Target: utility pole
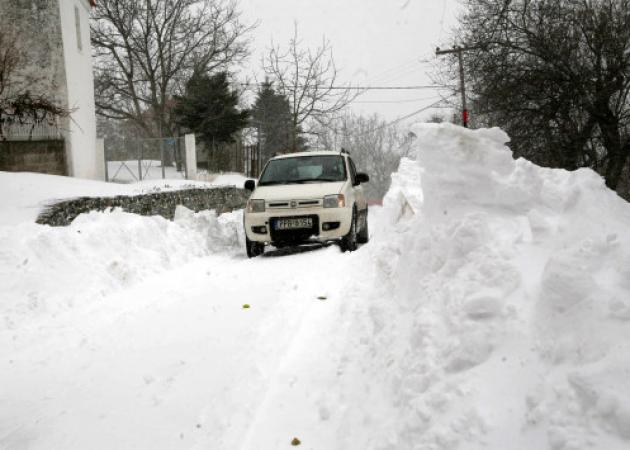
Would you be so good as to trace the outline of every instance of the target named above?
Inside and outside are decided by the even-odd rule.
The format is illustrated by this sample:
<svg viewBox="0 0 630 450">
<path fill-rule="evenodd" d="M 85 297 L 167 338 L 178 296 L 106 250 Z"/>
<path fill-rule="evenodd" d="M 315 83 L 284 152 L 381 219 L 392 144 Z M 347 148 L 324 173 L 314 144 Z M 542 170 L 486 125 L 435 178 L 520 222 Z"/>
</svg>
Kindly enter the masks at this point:
<svg viewBox="0 0 630 450">
<path fill-rule="evenodd" d="M 446 50 L 442 50 L 438 47 L 436 50 L 436 56 L 448 54 L 457 54 L 458 58 L 459 65 L 460 81 L 460 88 L 462 100 L 462 123 L 464 127 L 468 127 L 468 113 L 466 100 L 465 85 L 465 77 L 463 61 L 463 52 L 472 50 L 480 48 L 479 46 L 469 47 L 461 47 L 457 46 L 453 48 Z"/>
</svg>

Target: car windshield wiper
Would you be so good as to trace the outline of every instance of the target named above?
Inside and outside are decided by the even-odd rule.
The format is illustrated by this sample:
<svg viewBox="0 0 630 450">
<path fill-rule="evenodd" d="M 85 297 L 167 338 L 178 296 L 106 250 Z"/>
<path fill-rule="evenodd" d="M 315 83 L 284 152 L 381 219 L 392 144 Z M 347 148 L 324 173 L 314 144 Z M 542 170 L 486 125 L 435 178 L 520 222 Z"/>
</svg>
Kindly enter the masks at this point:
<svg viewBox="0 0 630 450">
<path fill-rule="evenodd" d="M 337 178 L 319 178 L 318 181 L 325 182 L 339 182 L 344 181 Z"/>
<path fill-rule="evenodd" d="M 341 181 L 337 179 L 325 178 L 306 178 L 308 179 L 293 180 L 293 182 L 298 183 L 319 183 L 326 182 Z"/>
</svg>

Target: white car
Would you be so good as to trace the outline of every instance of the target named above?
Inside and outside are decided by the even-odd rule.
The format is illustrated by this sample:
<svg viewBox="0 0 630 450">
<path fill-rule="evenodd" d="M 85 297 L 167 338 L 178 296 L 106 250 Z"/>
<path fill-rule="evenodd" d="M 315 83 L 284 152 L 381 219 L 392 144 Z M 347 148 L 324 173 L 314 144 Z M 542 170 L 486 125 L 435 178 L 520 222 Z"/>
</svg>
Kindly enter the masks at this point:
<svg viewBox="0 0 630 450">
<path fill-rule="evenodd" d="M 265 245 L 269 244 L 280 247 L 314 241 L 325 242 L 338 240 L 343 251 L 354 251 L 359 243 L 366 243 L 368 239 L 368 208 L 361 184 L 370 180 L 367 174 L 357 172 L 354 162 L 346 152 L 315 151 L 288 154 L 274 157 L 267 162 L 256 185 L 254 180 L 245 181 L 245 189 L 252 191 L 244 215 L 247 255 L 252 258 L 263 253 Z"/>
</svg>

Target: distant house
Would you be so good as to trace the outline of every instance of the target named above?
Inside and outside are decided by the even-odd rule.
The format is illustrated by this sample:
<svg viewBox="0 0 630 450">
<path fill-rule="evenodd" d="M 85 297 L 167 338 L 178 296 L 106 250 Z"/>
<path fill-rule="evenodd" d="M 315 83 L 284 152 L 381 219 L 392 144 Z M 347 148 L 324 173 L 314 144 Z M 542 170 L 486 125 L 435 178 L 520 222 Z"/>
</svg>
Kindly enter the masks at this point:
<svg viewBox="0 0 630 450">
<path fill-rule="evenodd" d="M 7 142 L 0 143 L 0 152 L 4 153 L 0 170 L 33 171 L 60 174 L 83 178 L 102 179 L 103 155 L 97 155 L 96 128 L 89 19 L 91 9 L 96 5 L 96 0 L 0 0 L 0 29 L 8 29 L 17 34 L 27 65 L 23 76 L 35 80 L 29 87 L 32 94 L 44 96 L 73 111 L 70 119 L 61 119 L 57 126 L 41 125 L 36 127 L 12 126 L 7 133 Z"/>
</svg>

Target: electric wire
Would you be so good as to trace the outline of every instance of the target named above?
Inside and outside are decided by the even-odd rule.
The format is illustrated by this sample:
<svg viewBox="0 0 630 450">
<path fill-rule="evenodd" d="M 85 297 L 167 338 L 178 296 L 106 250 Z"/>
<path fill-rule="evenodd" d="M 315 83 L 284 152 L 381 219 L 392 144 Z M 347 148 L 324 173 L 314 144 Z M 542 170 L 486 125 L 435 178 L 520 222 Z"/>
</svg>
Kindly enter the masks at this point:
<svg viewBox="0 0 630 450">
<path fill-rule="evenodd" d="M 408 75 L 418 70 L 422 70 L 424 65 L 425 66 L 434 62 L 426 59 L 413 58 L 415 59 L 409 63 L 393 68 L 373 77 L 368 77 L 368 79 L 371 84 L 382 83 L 389 83 L 400 78 L 405 75 Z"/>
<path fill-rule="evenodd" d="M 439 107 L 440 104 L 449 98 L 453 97 L 455 94 L 448 97 L 439 100 L 421 108 L 409 114 L 400 117 L 376 129 L 377 130 L 383 129 L 397 124 L 404 120 L 408 119 L 417 115 L 429 109 Z"/>
<path fill-rule="evenodd" d="M 384 79 L 388 78 L 391 74 L 397 71 L 406 69 L 413 66 L 416 62 L 415 56 L 413 59 L 397 65 L 388 69 L 379 72 L 372 76 L 368 78 L 371 83 L 380 82 Z"/>
<path fill-rule="evenodd" d="M 423 101 L 432 100 L 436 98 L 436 96 L 430 96 L 432 97 L 427 97 L 411 99 L 395 100 L 356 100 L 351 103 L 355 104 L 395 104 L 414 103 Z"/>
<path fill-rule="evenodd" d="M 320 89 L 339 90 L 358 90 L 362 91 L 377 90 L 415 90 L 432 89 L 441 90 L 454 88 L 450 85 L 446 85 L 434 84 L 432 85 L 420 85 L 398 86 L 332 86 L 324 85 L 316 86 Z M 240 83 L 241 86 L 250 87 L 259 87 L 263 86 L 263 83 Z M 305 86 L 296 85 L 298 86 L 290 85 L 286 85 L 285 88 L 292 89 L 297 89 L 302 88 Z"/>
</svg>

